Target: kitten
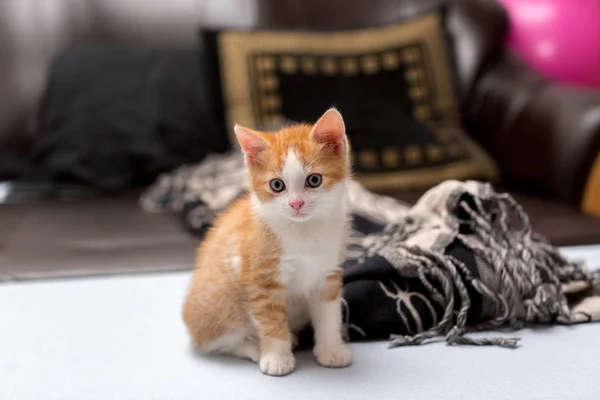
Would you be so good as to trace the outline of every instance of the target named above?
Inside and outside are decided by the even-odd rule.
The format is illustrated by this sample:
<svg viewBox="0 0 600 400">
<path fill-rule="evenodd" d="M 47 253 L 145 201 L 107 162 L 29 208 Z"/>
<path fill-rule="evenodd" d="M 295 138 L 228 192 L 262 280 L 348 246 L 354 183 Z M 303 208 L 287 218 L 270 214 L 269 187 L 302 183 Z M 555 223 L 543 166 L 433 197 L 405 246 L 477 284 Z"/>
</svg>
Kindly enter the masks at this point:
<svg viewBox="0 0 600 400">
<path fill-rule="evenodd" d="M 349 146 L 342 117 L 336 109 L 329 109 L 313 126 L 304 124 L 285 127 L 275 133 L 263 133 L 235 125 L 235 133 L 243 151 L 250 180 L 250 193 L 233 204 L 217 219 L 198 250 L 196 266 L 183 311 L 183 317 L 195 346 L 203 353 L 224 353 L 258 362 L 263 374 L 278 376 L 289 374 L 294 370 L 293 342 L 298 331 L 312 321 L 315 342 L 314 354 L 318 363 L 326 367 L 345 367 L 351 364 L 351 354 L 342 337 L 341 295 L 342 291 L 341 264 L 349 229 L 349 219 L 345 203 L 346 186 L 350 173 Z"/>
</svg>

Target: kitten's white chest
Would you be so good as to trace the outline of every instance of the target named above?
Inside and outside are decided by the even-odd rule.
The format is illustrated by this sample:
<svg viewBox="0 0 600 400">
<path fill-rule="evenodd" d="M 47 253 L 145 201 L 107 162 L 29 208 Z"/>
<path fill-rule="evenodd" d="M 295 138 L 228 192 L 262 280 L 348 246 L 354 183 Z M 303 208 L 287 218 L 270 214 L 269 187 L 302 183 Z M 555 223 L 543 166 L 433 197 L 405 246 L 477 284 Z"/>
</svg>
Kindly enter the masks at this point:
<svg viewBox="0 0 600 400">
<path fill-rule="evenodd" d="M 328 232 L 314 232 L 301 237 L 293 235 L 281 241 L 283 249 L 280 268 L 281 279 L 286 286 L 286 306 L 288 323 L 292 332 L 297 332 L 310 322 L 310 315 L 309 306 L 311 299 L 319 295 L 327 273 L 338 266 L 341 247 L 343 230 L 328 230 Z"/>
<path fill-rule="evenodd" d="M 326 274 L 338 266 L 342 240 L 343 228 L 339 223 L 324 230 L 308 231 L 303 234 L 291 235 L 282 239 L 282 254 L 280 270 L 282 280 L 287 287 L 289 293 L 296 295 L 301 294 L 309 297 L 319 290 Z"/>
</svg>

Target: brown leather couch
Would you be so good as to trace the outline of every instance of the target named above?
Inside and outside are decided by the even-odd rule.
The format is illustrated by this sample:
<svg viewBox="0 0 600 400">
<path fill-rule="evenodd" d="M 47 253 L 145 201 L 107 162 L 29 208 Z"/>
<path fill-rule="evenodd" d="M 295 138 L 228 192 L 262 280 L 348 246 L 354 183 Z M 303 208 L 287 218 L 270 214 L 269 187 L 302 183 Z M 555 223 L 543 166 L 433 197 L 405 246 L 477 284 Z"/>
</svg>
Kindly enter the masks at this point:
<svg viewBox="0 0 600 400">
<path fill-rule="evenodd" d="M 504 49 L 503 41 L 508 20 L 502 7 L 492 0 L 454 0 L 449 3 L 448 29 L 452 37 L 461 108 L 465 125 L 470 134 L 494 156 L 503 174 L 502 189 L 510 191 L 525 207 L 536 229 L 558 245 L 600 243 L 600 220 L 591 214 L 600 215 L 600 92 L 571 87 L 545 80 Z M 72 44 L 95 40 L 157 46 L 196 46 L 198 27 L 205 26 L 350 28 L 395 21 L 420 13 L 442 0 L 227 0 L 173 0 L 166 2 L 147 0 L 3 0 L 0 4 L 0 177 L 8 180 L 14 175 L 31 151 L 36 114 L 50 60 L 59 51 Z M 67 199 L 40 200 L 35 188 L 0 206 L 0 281 L 82 275 L 187 269 L 191 267 L 196 241 L 182 230 L 178 221 L 172 217 L 146 214 L 137 206 L 136 192 L 100 196 L 75 194 Z M 395 193 L 401 198 L 413 202 L 420 193 Z"/>
</svg>

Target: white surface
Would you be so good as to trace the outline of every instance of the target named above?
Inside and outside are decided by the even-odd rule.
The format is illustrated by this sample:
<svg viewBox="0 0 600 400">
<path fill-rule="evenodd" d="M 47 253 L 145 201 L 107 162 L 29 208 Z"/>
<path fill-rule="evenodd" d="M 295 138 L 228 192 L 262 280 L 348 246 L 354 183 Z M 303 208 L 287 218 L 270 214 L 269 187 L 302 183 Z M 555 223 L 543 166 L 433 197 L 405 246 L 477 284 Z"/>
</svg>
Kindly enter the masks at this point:
<svg viewBox="0 0 600 400">
<path fill-rule="evenodd" d="M 288 377 L 278 378 L 263 376 L 255 365 L 247 361 L 219 358 L 200 358 L 190 351 L 186 334 L 180 319 L 180 309 L 188 280 L 188 272 L 164 275 L 10 284 L 0 286 L 0 400 L 56 399 L 67 400 L 118 399 L 286 399 L 408 399 L 541 400 L 600 399 L 600 324 L 532 330 L 517 332 L 523 339 L 518 350 L 462 346 L 449 347 L 442 343 L 388 350 L 385 342 L 352 344 L 354 363 L 349 369 L 329 370 L 317 366 L 310 353 L 300 353 L 297 371 Z M 568 255 L 586 258 L 592 266 L 600 265 L 600 247 L 568 249 Z"/>
</svg>

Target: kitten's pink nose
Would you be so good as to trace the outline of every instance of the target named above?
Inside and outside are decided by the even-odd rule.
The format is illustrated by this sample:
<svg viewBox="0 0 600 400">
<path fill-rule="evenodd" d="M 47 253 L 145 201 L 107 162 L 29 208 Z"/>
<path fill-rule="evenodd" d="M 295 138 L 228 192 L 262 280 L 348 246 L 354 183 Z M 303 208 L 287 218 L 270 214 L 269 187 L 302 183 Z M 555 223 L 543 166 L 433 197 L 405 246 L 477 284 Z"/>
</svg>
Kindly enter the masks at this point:
<svg viewBox="0 0 600 400">
<path fill-rule="evenodd" d="M 301 209 L 305 202 L 301 200 L 295 200 L 289 202 L 290 207 L 292 207 L 295 211 L 299 211 Z"/>
</svg>

